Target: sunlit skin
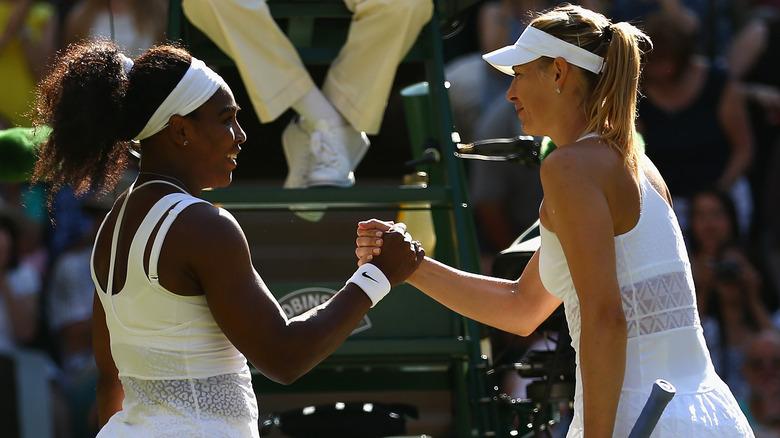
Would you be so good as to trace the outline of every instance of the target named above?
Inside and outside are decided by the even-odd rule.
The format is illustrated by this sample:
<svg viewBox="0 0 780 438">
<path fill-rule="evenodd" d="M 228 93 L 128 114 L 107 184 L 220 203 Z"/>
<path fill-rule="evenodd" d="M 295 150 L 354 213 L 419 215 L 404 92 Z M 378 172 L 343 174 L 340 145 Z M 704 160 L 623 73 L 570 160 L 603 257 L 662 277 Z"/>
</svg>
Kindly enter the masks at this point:
<svg viewBox="0 0 780 438">
<path fill-rule="evenodd" d="M 559 147 L 575 143 L 585 132 L 587 121 L 582 106 L 586 95 L 583 76 L 580 69 L 567 63 L 563 58 L 541 58 L 523 65 L 513 67 L 514 78 L 505 96 L 514 106 L 523 125 L 525 134 L 549 137 Z"/>
<path fill-rule="evenodd" d="M 545 73 L 541 59 L 533 62 L 512 68 L 515 74 L 506 95 L 507 100 L 514 104 L 517 116 L 522 123 L 524 133 L 531 135 L 541 135 L 542 130 L 545 120 L 550 120 L 546 113 L 549 107 L 545 102 L 554 97 L 543 85 Z"/>
<path fill-rule="evenodd" d="M 184 119 L 190 122 L 192 133 L 187 136 L 191 139 L 188 145 L 193 159 L 191 163 L 193 173 L 198 175 L 200 186 L 207 188 L 227 187 L 232 181 L 232 171 L 237 167 L 237 157 L 241 150 L 240 145 L 246 141 L 246 134 L 238 123 L 237 116 L 239 109 L 229 89 L 221 88 L 213 97 L 196 111 L 194 115 Z"/>
<path fill-rule="evenodd" d="M 581 328 L 579 364 L 582 375 L 584 404 L 583 418 L 587 437 L 611 436 L 624 375 L 627 331 L 617 278 L 614 237 L 632 230 L 639 218 L 640 194 L 638 177 L 626 164 L 622 156 L 597 138 L 581 139 L 588 122 L 583 105 L 589 92 L 581 69 L 568 64 L 563 58 L 537 60 L 514 68 L 515 77 L 505 96 L 515 107 L 526 133 L 549 136 L 558 147 L 542 163 L 541 172 L 544 200 L 540 209 L 540 219 L 543 226 L 557 235 L 564 250 L 580 304 Z M 538 251 L 530 260 L 520 278 L 515 281 L 502 280 L 463 272 L 427 258 L 407 281 L 452 310 L 489 325 L 523 336 L 532 333 L 561 302 L 544 288 L 539 275 Z M 359 223 L 356 254 L 362 263 L 381 253 L 382 233 L 391 226 L 376 219 Z M 663 181 L 651 162 L 642 162 L 642 171 L 669 203 L 670 197 Z M 458 293 L 452 293 L 455 283 Z"/>
<path fill-rule="evenodd" d="M 169 176 L 186 185 L 185 189 L 194 196 L 199 196 L 203 189 L 225 187 L 232 183 L 232 171 L 237 167 L 237 157 L 241 150 L 241 146 L 248 138 L 236 119 L 239 109 L 229 88 L 222 87 L 205 103 L 191 114 L 186 116 L 174 115 L 169 122 L 169 128 L 142 142 L 142 172 L 150 172 L 157 175 L 139 175 L 139 182 L 158 178 L 160 174 Z"/>
<path fill-rule="evenodd" d="M 289 384 L 307 372 L 329 355 L 348 337 L 365 315 L 372 303 L 366 293 L 354 283 L 347 284 L 328 301 L 294 318 L 288 318 L 252 264 L 251 252 L 245 234 L 233 216 L 225 210 L 207 203 L 197 203 L 180 212 L 167 233 L 159 256 L 158 271 L 160 284 L 173 294 L 184 296 L 204 296 L 214 320 L 230 342 L 265 376 L 279 383 Z M 142 158 L 136 186 L 151 180 L 164 180 L 180 188 L 165 184 L 150 184 L 136 189 L 128 200 L 116 247 L 113 293 L 124 293 L 130 245 L 136 230 L 151 208 L 164 196 L 184 190 L 197 197 L 205 188 L 229 186 L 245 136 L 237 120 L 238 107 L 229 88 L 222 88 L 191 115 L 170 117 L 168 127 L 141 143 Z M 94 301 L 93 330 L 94 353 L 99 372 L 98 385 L 99 425 L 105 424 L 113 414 L 121 409 L 124 393 L 111 352 L 111 342 L 101 301 L 96 293 Z M 401 233 L 392 233 L 383 237 L 408 249 L 373 260 L 393 286 L 402 282 L 417 265 L 424 254 Z M 95 275 L 102 290 L 107 291 L 112 247 L 112 234 L 117 222 L 119 208 L 115 207 L 107 216 L 105 224 L 96 241 L 94 261 Z M 148 242 L 143 263 L 148 270 L 150 246 Z M 126 201 L 126 192 L 117 200 L 117 206 Z"/>
</svg>

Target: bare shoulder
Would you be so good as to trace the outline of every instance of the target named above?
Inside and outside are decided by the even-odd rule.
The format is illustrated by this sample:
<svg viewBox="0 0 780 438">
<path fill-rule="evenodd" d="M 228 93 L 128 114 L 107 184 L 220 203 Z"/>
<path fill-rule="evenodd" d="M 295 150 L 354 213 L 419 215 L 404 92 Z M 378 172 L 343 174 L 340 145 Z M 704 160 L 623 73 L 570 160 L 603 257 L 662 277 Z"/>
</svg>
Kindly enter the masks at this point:
<svg viewBox="0 0 780 438">
<path fill-rule="evenodd" d="M 566 181 L 583 183 L 587 181 L 600 182 L 621 164 L 619 155 L 613 150 L 596 140 L 592 140 L 569 146 L 560 147 L 548 155 L 542 163 L 540 171 L 543 184 L 547 182 Z"/>
<path fill-rule="evenodd" d="M 205 252 L 210 248 L 228 248 L 235 245 L 246 246 L 246 238 L 244 233 L 236 219 L 227 210 L 205 202 L 199 202 L 188 207 L 179 214 L 172 230 L 181 241 L 185 242 L 185 246 L 198 248 L 200 253 Z"/>
<path fill-rule="evenodd" d="M 541 165 L 540 174 L 544 194 L 544 198 L 540 212 L 540 218 L 544 226 L 553 231 L 558 231 L 553 216 L 574 218 L 584 211 L 591 212 L 595 210 L 586 206 L 601 205 L 607 205 L 603 201 L 606 197 L 606 174 L 609 167 L 605 162 L 609 161 L 609 151 L 602 145 L 583 142 L 579 144 L 559 147 L 545 158 Z"/>
<path fill-rule="evenodd" d="M 672 200 L 671 195 L 660 173 L 654 164 L 646 155 L 642 154 L 640 157 L 641 162 L 640 171 L 644 172 L 645 176 L 658 193 L 672 206 Z"/>
</svg>

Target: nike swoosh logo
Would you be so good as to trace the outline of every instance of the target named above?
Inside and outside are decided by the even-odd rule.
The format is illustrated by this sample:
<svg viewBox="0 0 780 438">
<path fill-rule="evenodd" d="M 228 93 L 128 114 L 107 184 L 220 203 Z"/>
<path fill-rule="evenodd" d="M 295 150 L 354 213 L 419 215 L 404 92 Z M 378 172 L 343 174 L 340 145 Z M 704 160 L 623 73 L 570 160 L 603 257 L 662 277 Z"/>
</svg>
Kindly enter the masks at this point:
<svg viewBox="0 0 780 438">
<path fill-rule="evenodd" d="M 378 281 L 373 278 L 365 272 L 364 273 L 363 271 L 362 276 L 365 277 L 378 284 Z"/>
</svg>

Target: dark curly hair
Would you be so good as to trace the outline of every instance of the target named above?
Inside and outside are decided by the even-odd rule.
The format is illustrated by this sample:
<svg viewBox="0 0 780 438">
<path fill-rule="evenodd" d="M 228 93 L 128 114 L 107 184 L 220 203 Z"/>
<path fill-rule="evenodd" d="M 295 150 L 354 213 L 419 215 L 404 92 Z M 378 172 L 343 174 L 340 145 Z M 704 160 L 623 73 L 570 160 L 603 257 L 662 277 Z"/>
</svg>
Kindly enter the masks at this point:
<svg viewBox="0 0 780 438">
<path fill-rule="evenodd" d="M 140 132 L 154 112 L 176 86 L 189 67 L 192 57 L 187 51 L 177 46 L 165 45 L 152 48 L 137 59 L 128 76 L 125 72 L 119 48 L 109 41 L 91 41 L 70 46 L 59 56 L 51 72 L 38 86 L 35 110 L 36 126 L 48 126 L 52 129 L 49 138 L 40 147 L 32 180 L 48 182 L 47 205 L 51 208 L 56 193 L 65 186 L 71 186 L 77 195 L 92 191 L 103 193 L 113 188 L 128 164 L 129 141 Z"/>
</svg>

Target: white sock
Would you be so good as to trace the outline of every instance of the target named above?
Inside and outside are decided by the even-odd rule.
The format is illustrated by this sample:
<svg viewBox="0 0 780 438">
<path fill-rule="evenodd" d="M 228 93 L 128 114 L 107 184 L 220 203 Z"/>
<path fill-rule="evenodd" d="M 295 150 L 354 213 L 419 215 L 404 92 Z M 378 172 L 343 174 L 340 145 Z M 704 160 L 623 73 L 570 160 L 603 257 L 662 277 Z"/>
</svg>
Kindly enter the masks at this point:
<svg viewBox="0 0 780 438">
<path fill-rule="evenodd" d="M 313 87 L 310 91 L 292 105 L 293 110 L 303 117 L 303 122 L 308 129 L 313 129 L 316 124 L 321 120 L 325 120 L 330 126 L 339 126 L 347 123 L 344 119 L 317 87 Z"/>
</svg>

